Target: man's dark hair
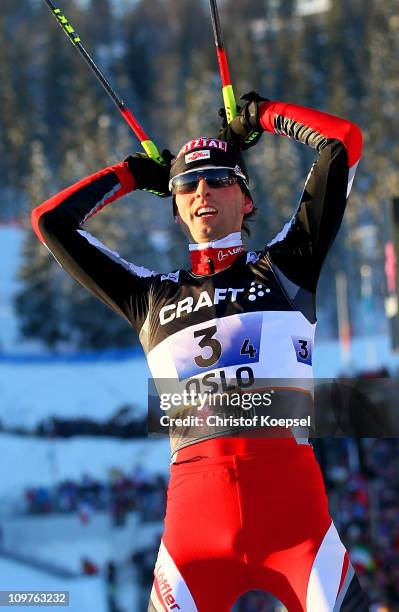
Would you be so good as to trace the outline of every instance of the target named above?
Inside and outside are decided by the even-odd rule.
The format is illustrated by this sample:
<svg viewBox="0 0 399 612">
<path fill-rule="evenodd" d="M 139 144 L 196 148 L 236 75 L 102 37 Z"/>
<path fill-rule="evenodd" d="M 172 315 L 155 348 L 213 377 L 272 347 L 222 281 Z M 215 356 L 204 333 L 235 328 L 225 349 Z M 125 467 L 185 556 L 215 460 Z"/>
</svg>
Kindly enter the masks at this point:
<svg viewBox="0 0 399 612">
<path fill-rule="evenodd" d="M 241 228 L 244 233 L 249 237 L 251 233 L 251 230 L 247 222 L 251 222 L 255 221 L 255 220 L 258 208 L 254 207 L 251 212 L 245 214 L 243 219 L 242 228 Z"/>
</svg>

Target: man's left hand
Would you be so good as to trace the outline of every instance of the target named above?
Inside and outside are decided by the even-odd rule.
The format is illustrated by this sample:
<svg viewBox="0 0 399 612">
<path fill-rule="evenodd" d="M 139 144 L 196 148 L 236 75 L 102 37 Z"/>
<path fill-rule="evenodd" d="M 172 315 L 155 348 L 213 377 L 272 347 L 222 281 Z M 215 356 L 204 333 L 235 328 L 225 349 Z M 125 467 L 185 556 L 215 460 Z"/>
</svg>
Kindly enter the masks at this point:
<svg viewBox="0 0 399 612">
<path fill-rule="evenodd" d="M 219 110 L 219 114 L 223 119 L 222 126 L 218 134 L 218 138 L 238 147 L 243 151 L 255 145 L 259 140 L 264 131 L 259 122 L 259 107 L 260 103 L 269 100 L 252 91 L 240 97 L 244 102 L 243 106 L 237 106 L 237 114 L 231 122 L 227 124 L 225 109 L 223 108 Z"/>
</svg>

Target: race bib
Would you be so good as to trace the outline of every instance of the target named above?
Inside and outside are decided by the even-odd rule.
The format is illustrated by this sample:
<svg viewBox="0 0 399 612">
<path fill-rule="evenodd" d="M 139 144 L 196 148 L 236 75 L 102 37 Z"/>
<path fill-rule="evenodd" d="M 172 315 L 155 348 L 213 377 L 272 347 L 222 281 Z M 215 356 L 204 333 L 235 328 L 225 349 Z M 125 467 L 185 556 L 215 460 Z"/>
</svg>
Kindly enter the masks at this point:
<svg viewBox="0 0 399 612">
<path fill-rule="evenodd" d="M 254 312 L 225 317 L 188 328 L 171 338 L 169 347 L 178 375 L 179 381 L 217 369 L 258 363 L 259 359 L 262 325 L 262 313 Z"/>
</svg>

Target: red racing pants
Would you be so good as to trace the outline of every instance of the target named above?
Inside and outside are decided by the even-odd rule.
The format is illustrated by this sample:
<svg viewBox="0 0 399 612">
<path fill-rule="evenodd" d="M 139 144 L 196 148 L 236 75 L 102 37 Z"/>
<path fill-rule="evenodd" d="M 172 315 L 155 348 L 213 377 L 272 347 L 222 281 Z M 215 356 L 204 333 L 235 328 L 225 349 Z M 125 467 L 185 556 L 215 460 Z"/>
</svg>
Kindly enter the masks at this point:
<svg viewBox="0 0 399 612">
<path fill-rule="evenodd" d="M 220 438 L 196 444 L 179 451 L 176 463 L 172 464 L 164 531 L 155 568 L 149 611 L 228 612 L 240 595 L 251 590 L 263 590 L 274 594 L 290 612 L 368 611 L 368 603 L 330 516 L 321 472 L 310 445 L 298 445 L 295 440 L 273 440 Z"/>
</svg>

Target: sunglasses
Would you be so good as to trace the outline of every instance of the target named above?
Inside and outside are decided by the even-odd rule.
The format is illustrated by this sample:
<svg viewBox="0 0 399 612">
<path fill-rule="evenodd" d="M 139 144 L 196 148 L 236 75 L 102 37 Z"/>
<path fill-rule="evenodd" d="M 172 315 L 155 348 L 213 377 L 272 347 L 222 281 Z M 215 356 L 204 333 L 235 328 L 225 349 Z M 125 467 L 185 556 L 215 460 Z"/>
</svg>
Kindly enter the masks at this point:
<svg viewBox="0 0 399 612">
<path fill-rule="evenodd" d="M 193 170 L 176 176 L 169 181 L 169 190 L 173 195 L 178 194 L 186 194 L 195 192 L 201 179 L 205 180 L 210 188 L 217 189 L 227 187 L 236 184 L 240 179 L 245 182 L 245 176 L 241 173 L 236 173 L 235 169 L 219 167 L 221 168 L 212 168 Z"/>
</svg>

